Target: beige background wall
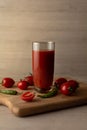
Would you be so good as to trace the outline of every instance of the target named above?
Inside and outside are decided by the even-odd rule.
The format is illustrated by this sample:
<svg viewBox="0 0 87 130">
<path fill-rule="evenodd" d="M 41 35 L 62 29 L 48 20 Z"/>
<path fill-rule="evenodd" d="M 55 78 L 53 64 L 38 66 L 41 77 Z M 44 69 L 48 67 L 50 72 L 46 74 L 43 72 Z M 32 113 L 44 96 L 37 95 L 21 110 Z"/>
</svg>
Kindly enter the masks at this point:
<svg viewBox="0 0 87 130">
<path fill-rule="evenodd" d="M 32 71 L 31 62 L 32 58 L 31 55 L 31 51 L 32 41 L 47 41 L 52 40 L 56 42 L 55 70 L 55 74 L 66 76 L 71 76 L 77 78 L 81 80 L 87 81 L 87 0 L 0 0 L 0 77 L 11 76 L 16 79 L 19 79 L 23 77 L 28 74 L 29 71 Z"/>
</svg>

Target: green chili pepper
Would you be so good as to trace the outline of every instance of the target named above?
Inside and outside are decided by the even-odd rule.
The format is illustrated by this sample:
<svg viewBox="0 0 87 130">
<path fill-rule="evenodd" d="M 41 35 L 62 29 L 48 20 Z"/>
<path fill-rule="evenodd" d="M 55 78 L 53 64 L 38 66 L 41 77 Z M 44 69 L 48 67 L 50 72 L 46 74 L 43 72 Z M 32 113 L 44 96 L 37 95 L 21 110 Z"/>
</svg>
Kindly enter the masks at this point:
<svg viewBox="0 0 87 130">
<path fill-rule="evenodd" d="M 44 94 L 39 94 L 38 97 L 45 98 L 49 98 L 54 96 L 57 95 L 58 91 L 58 87 L 54 86 L 52 89 L 52 91 L 51 89 L 48 93 Z"/>
<path fill-rule="evenodd" d="M 15 90 L 0 90 L 0 93 L 12 95 L 16 95 L 17 93 L 17 91 Z"/>
</svg>

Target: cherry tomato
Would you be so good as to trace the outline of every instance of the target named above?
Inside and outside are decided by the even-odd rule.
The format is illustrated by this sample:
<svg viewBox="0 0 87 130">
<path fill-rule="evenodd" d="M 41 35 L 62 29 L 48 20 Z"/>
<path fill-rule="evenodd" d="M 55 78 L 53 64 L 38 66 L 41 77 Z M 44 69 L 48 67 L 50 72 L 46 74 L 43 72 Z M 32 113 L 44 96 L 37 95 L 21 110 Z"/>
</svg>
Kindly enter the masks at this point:
<svg viewBox="0 0 87 130">
<path fill-rule="evenodd" d="M 74 87 L 74 91 L 79 87 L 79 83 L 75 80 L 70 80 L 67 82 L 71 85 L 69 86 L 73 86 Z"/>
<path fill-rule="evenodd" d="M 28 92 L 23 93 L 21 97 L 21 99 L 28 102 L 28 101 L 32 101 L 35 95 L 35 94 L 28 91 Z"/>
<path fill-rule="evenodd" d="M 33 86 L 34 84 L 33 79 L 33 75 L 30 75 L 24 78 L 24 80 L 28 82 L 30 86 Z"/>
<path fill-rule="evenodd" d="M 75 92 L 75 88 L 68 82 L 66 82 L 62 84 L 60 88 L 60 92 L 65 95 L 70 95 Z"/>
<path fill-rule="evenodd" d="M 15 81 L 11 78 L 9 77 L 5 77 L 7 78 L 3 78 L 2 82 L 2 86 L 7 87 L 5 88 L 10 88 L 14 85 Z"/>
<path fill-rule="evenodd" d="M 64 78 L 62 77 L 57 79 L 56 79 L 54 83 L 56 86 L 60 88 L 60 86 L 64 83 L 68 81 Z"/>
<path fill-rule="evenodd" d="M 17 83 L 17 87 L 23 90 L 26 90 L 28 87 L 28 82 L 23 80 L 22 80 Z"/>
</svg>

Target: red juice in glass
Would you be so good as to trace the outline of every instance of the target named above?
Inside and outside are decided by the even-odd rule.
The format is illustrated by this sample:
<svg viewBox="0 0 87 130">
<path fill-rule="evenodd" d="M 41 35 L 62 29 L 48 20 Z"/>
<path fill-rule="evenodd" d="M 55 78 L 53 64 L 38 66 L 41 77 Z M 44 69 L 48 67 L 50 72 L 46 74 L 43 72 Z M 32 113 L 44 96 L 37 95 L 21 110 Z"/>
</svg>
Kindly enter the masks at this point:
<svg viewBox="0 0 87 130">
<path fill-rule="evenodd" d="M 33 74 L 34 84 L 36 89 L 43 92 L 49 90 L 51 87 L 53 82 L 54 66 L 54 52 L 55 54 L 54 47 L 54 42 L 35 42 L 33 43 L 32 58 L 32 64 Z"/>
</svg>

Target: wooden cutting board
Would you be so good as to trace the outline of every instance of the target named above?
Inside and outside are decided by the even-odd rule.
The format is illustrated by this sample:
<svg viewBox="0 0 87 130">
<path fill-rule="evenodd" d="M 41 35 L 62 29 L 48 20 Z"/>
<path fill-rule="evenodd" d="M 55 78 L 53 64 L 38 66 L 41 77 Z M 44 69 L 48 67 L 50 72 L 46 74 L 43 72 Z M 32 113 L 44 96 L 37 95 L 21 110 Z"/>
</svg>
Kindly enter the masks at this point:
<svg viewBox="0 0 87 130">
<path fill-rule="evenodd" d="M 35 99 L 31 102 L 26 102 L 22 100 L 21 99 L 20 97 L 22 92 L 25 92 L 23 91 L 22 91 L 15 87 L 10 89 L 18 89 L 16 90 L 20 93 L 17 95 L 11 95 L 1 94 L 0 92 L 0 104 L 2 104 L 8 107 L 14 115 L 19 116 L 21 117 L 26 116 L 42 113 L 50 111 L 58 110 L 66 108 L 73 107 L 81 105 L 87 104 L 87 84 L 85 83 L 80 83 L 80 86 L 74 95 L 70 96 L 66 96 L 59 93 L 58 94 L 57 96 L 49 98 L 43 99 L 35 97 Z M 1 86 L 0 88 L 3 89 L 7 89 Z M 30 91 L 34 91 L 32 88 Z"/>
</svg>

